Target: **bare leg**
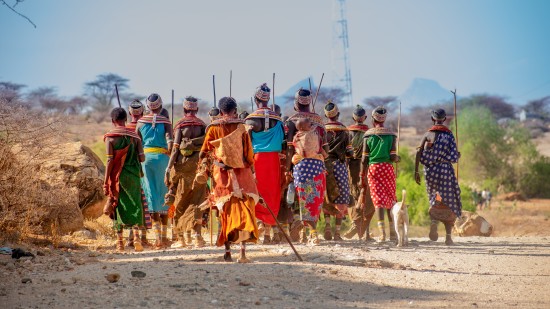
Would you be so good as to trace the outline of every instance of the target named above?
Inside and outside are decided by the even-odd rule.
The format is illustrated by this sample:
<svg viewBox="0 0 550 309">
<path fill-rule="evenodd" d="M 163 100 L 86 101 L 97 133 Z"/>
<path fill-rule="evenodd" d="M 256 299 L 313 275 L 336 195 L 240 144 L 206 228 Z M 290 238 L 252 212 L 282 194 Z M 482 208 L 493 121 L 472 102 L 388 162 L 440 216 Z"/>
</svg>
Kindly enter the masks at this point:
<svg viewBox="0 0 550 309">
<path fill-rule="evenodd" d="M 438 230 L 437 232 L 438 221 L 432 219 L 430 226 L 430 230 L 429 235 L 430 240 L 435 241 L 437 241 L 438 237 Z"/>
<path fill-rule="evenodd" d="M 231 262 L 233 261 L 231 256 L 230 245 L 229 241 L 228 241 L 223 245 L 225 245 L 225 249 L 224 260 L 226 262 Z"/>
<path fill-rule="evenodd" d="M 248 263 L 253 262 L 247 258 L 246 255 L 246 251 L 245 242 L 241 242 L 240 255 L 239 259 L 236 261 L 239 263 Z"/>
<path fill-rule="evenodd" d="M 121 227 L 118 231 L 117 229 L 117 237 L 116 250 L 120 252 L 122 252 L 124 251 L 124 247 L 123 232 L 122 228 Z"/>
<path fill-rule="evenodd" d="M 325 221 L 324 238 L 326 240 L 332 240 L 332 233 L 331 228 L 332 230 L 331 223 L 331 216 L 328 214 L 324 214 Z"/>
<path fill-rule="evenodd" d="M 139 228 L 138 226 L 134 226 L 132 230 L 130 232 L 131 235 L 134 235 L 134 247 L 136 252 L 140 252 L 144 250 L 142 245 L 141 240 L 139 236 Z"/>
<path fill-rule="evenodd" d="M 446 237 L 445 244 L 449 246 L 455 245 L 451 237 L 452 230 L 453 224 L 446 222 L 445 225 L 446 233 Z"/>
<path fill-rule="evenodd" d="M 384 242 L 386 239 L 385 225 L 384 218 L 384 214 L 385 210 L 382 208 L 377 207 L 376 210 L 376 211 L 378 218 L 378 227 L 380 235 L 379 236 L 378 242 Z"/>
<path fill-rule="evenodd" d="M 167 236 L 168 226 L 168 221 L 169 219 L 167 214 L 162 214 L 160 215 L 161 223 L 161 246 L 164 247 L 170 247 L 171 243 L 168 238 Z"/>
<path fill-rule="evenodd" d="M 335 222 L 335 230 L 334 239 L 335 241 L 339 241 L 343 240 L 340 235 L 340 232 L 343 219 L 338 217 L 336 217 Z"/>
</svg>

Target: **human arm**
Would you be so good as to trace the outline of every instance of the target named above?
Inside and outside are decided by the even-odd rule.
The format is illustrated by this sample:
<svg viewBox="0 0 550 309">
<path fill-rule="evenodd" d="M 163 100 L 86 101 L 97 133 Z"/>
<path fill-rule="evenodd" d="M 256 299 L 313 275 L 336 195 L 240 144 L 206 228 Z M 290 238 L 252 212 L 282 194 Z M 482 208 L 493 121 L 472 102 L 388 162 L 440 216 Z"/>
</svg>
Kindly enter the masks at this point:
<svg viewBox="0 0 550 309">
<path fill-rule="evenodd" d="M 144 162 L 145 160 L 145 158 L 143 146 L 141 139 L 137 139 L 137 143 L 138 157 L 139 162 Z"/>
<path fill-rule="evenodd" d="M 294 137 L 296 133 L 296 128 L 294 122 L 290 121 L 287 121 L 287 126 L 288 130 L 287 137 L 287 143 L 286 168 L 286 175 L 288 182 L 292 181 L 290 180 L 292 176 L 291 168 L 292 164 L 292 158 L 295 153 L 295 146 L 293 143 Z"/>
<path fill-rule="evenodd" d="M 401 162 L 400 161 L 400 157 L 397 153 L 396 147 L 397 141 L 397 137 L 394 137 L 392 140 L 392 146 L 390 152 L 390 160 L 395 163 Z"/>
<path fill-rule="evenodd" d="M 360 177 L 361 186 L 363 187 L 365 186 L 365 182 L 366 174 L 368 170 L 369 160 L 370 149 L 367 143 L 368 139 L 368 137 L 364 137 L 363 140 L 363 147 L 361 160 Z"/>
<path fill-rule="evenodd" d="M 109 177 L 112 172 L 113 164 L 114 151 L 113 144 L 113 140 L 111 137 L 107 137 L 105 140 L 106 151 L 107 161 L 105 174 L 104 179 L 103 187 L 103 191 L 106 196 L 108 196 L 110 192 L 110 190 L 108 187 L 108 181 Z"/>
<path fill-rule="evenodd" d="M 172 152 L 173 144 L 173 130 L 171 125 L 165 123 L 164 126 L 165 130 L 165 134 L 168 146 L 168 152 L 170 153 Z"/>
<path fill-rule="evenodd" d="M 419 185 L 421 184 L 421 180 L 420 175 L 418 170 L 419 168 L 420 161 L 424 148 L 427 138 L 428 137 L 424 136 L 421 142 L 419 147 L 417 149 L 415 160 L 415 171 L 414 175 L 416 183 Z"/>
<path fill-rule="evenodd" d="M 182 138 L 182 130 L 177 129 L 175 132 L 175 137 L 170 157 L 168 165 L 165 171 L 165 183 L 168 187 L 170 183 L 170 178 L 169 176 L 171 168 L 172 168 L 176 161 L 180 153 L 179 150 L 179 146 L 181 142 Z"/>
</svg>

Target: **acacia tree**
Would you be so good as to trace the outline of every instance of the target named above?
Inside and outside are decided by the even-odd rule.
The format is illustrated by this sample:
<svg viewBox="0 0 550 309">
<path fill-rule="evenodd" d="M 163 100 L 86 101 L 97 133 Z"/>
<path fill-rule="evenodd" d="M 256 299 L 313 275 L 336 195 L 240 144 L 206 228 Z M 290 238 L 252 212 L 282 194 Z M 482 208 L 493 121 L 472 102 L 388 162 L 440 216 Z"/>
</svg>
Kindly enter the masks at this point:
<svg viewBox="0 0 550 309">
<path fill-rule="evenodd" d="M 90 82 L 85 83 L 85 93 L 93 99 L 93 109 L 98 112 L 103 113 L 107 113 L 113 106 L 113 101 L 116 97 L 115 88 L 115 84 L 118 86 L 119 92 L 123 92 L 130 87 L 128 85 L 129 80 L 114 73 L 105 73 L 97 76 L 95 80 Z"/>
<path fill-rule="evenodd" d="M 537 115 L 546 120 L 550 119 L 550 96 L 545 96 L 545 97 L 538 99 L 529 101 L 526 105 L 523 106 L 526 112 Z"/>
<path fill-rule="evenodd" d="M 368 97 L 363 100 L 363 102 L 366 106 L 367 110 L 371 110 L 379 106 L 383 106 L 387 108 L 388 109 L 392 108 L 394 103 L 396 102 L 397 97 L 395 96 L 388 96 L 382 97 L 375 96 L 371 97 Z"/>
<path fill-rule="evenodd" d="M 0 99 L 2 99 L 9 103 L 12 103 L 20 100 L 21 96 L 20 92 L 22 88 L 26 87 L 26 85 L 9 82 L 0 82 Z"/>
</svg>

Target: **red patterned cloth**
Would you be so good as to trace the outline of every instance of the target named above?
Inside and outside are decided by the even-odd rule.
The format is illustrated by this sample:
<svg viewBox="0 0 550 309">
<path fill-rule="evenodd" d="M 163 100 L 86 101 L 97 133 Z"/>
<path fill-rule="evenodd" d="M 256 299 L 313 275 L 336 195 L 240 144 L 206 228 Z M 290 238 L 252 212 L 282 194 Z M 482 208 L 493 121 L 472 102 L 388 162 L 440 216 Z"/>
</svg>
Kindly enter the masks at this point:
<svg viewBox="0 0 550 309">
<path fill-rule="evenodd" d="M 257 186 L 259 193 L 273 213 L 277 217 L 280 208 L 281 190 L 280 178 L 281 178 L 279 152 L 261 152 L 254 155 L 256 172 Z M 269 225 L 277 225 L 273 217 L 263 205 L 257 204 L 255 208 L 257 219 Z"/>
<path fill-rule="evenodd" d="M 388 209 L 392 208 L 396 201 L 396 183 L 394 169 L 393 165 L 390 163 L 376 163 L 369 165 L 368 173 L 368 183 L 370 188 L 370 192 L 373 203 L 376 208 L 384 208 Z"/>
</svg>

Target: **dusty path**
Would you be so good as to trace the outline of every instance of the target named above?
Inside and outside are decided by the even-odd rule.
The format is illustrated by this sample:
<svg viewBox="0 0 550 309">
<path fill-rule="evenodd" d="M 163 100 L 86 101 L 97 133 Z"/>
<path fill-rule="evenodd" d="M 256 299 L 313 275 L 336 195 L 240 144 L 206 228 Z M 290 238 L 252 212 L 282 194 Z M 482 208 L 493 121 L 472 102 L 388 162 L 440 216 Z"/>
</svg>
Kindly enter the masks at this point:
<svg viewBox="0 0 550 309">
<path fill-rule="evenodd" d="M 475 238 L 456 238 L 457 246 L 447 247 L 441 242 L 433 243 L 424 238 L 414 238 L 408 248 L 401 249 L 389 244 L 379 245 L 370 243 L 366 246 L 358 241 L 326 242 L 317 247 L 296 246 L 306 261 L 298 263 L 287 246 L 249 246 L 249 255 L 255 262 L 247 265 L 221 262 L 221 248 L 181 249 L 121 254 L 80 250 L 59 250 L 39 249 L 43 255 L 31 260 L 14 262 L 5 256 L 0 259 L 0 303 L 2 308 L 137 308 L 141 307 L 182 308 L 298 308 L 455 307 L 509 307 L 550 308 L 550 295 L 547 291 L 550 280 L 550 245 L 547 237 L 519 237 Z M 110 284 L 104 277 L 113 273 L 120 274 L 120 281 Z M 146 273 L 145 279 L 133 278 L 131 272 L 137 270 Z M 33 282 L 22 283 L 27 278 Z"/>
</svg>

